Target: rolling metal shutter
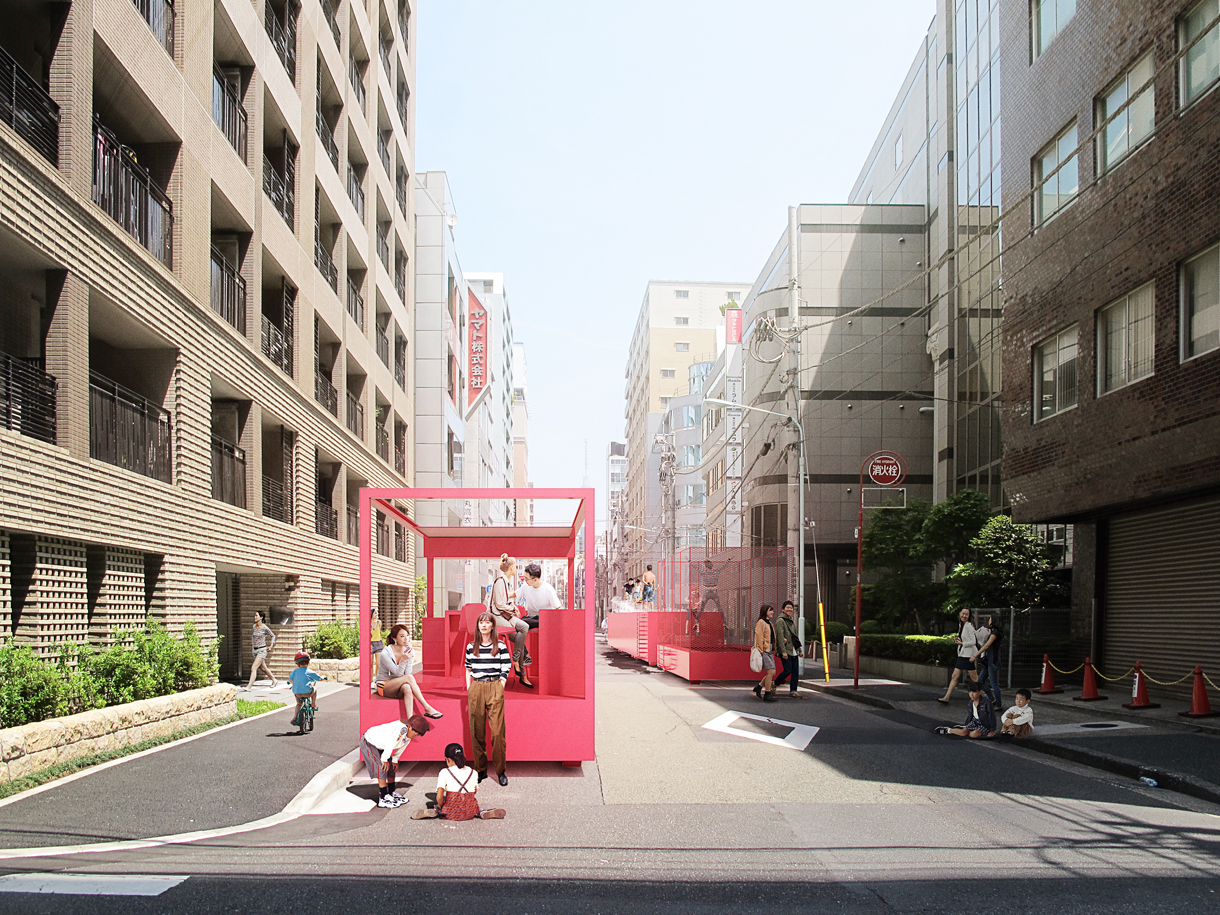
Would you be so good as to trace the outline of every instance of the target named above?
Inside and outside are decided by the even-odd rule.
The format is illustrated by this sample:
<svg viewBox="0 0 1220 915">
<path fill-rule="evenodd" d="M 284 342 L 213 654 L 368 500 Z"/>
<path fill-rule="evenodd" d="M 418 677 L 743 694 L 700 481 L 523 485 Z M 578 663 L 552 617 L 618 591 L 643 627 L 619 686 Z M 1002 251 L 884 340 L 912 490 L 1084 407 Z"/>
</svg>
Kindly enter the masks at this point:
<svg viewBox="0 0 1220 915">
<path fill-rule="evenodd" d="M 1150 676 L 1162 681 L 1176 680 L 1199 664 L 1214 681 L 1220 673 L 1220 499 L 1209 499 L 1118 517 L 1110 522 L 1103 628 L 1103 670 L 1107 676 L 1119 675 L 1139 659 Z M 1188 692 L 1192 682 L 1188 679 L 1174 691 Z"/>
</svg>

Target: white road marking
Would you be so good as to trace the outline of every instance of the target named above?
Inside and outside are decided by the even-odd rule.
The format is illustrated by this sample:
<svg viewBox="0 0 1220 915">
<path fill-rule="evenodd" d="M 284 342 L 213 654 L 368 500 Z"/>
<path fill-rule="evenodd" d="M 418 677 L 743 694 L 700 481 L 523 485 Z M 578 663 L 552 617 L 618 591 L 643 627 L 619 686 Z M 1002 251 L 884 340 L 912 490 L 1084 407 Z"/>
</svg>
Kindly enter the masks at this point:
<svg viewBox="0 0 1220 915">
<path fill-rule="evenodd" d="M 728 711 L 703 725 L 703 728 L 718 732 L 746 738 L 782 747 L 803 751 L 819 731 L 818 727 L 762 716 L 733 711 Z M 743 731 L 729 726 L 739 718 L 743 718 L 773 724 L 792 729 L 787 737 L 783 738 Z"/>
<path fill-rule="evenodd" d="M 26 873 L 0 876 L 0 892 L 15 893 L 109 896 L 158 896 L 188 879 L 190 875 L 88 874 L 58 873 Z"/>
</svg>

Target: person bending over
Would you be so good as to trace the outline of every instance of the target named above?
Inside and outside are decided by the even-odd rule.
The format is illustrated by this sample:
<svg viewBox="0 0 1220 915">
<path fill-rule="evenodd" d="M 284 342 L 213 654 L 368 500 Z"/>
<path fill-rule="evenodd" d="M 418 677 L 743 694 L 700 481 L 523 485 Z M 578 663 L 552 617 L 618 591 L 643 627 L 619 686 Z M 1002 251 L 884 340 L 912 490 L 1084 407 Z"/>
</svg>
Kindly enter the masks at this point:
<svg viewBox="0 0 1220 915">
<path fill-rule="evenodd" d="M 377 779 L 379 788 L 378 806 L 384 808 L 394 808 L 406 803 L 408 799 L 395 791 L 395 781 L 398 762 L 402 754 L 412 740 L 427 733 L 431 726 L 426 719 L 418 715 L 412 715 L 406 722 L 394 721 L 371 727 L 360 737 L 359 750 L 370 777 Z"/>
</svg>

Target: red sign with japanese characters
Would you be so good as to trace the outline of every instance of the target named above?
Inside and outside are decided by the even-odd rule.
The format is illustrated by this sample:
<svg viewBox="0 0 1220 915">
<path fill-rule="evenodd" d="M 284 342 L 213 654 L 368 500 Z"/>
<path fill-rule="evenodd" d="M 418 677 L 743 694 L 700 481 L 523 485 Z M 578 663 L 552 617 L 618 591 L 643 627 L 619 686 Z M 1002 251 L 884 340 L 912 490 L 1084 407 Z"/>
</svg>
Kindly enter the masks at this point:
<svg viewBox="0 0 1220 915">
<path fill-rule="evenodd" d="M 469 294 L 468 316 L 469 320 L 468 347 L 468 395 L 467 408 L 471 405 L 490 381 L 490 369 L 487 358 L 487 335 L 488 328 L 487 311 L 472 290 Z"/>
<path fill-rule="evenodd" d="M 895 486 L 905 477 L 905 467 L 901 458 L 898 454 L 884 452 L 875 455 L 870 459 L 866 467 L 866 474 L 877 486 Z"/>
<path fill-rule="evenodd" d="M 740 344 L 742 339 L 742 310 L 739 308 L 727 308 L 725 312 L 726 320 L 726 343 L 731 344 Z"/>
</svg>

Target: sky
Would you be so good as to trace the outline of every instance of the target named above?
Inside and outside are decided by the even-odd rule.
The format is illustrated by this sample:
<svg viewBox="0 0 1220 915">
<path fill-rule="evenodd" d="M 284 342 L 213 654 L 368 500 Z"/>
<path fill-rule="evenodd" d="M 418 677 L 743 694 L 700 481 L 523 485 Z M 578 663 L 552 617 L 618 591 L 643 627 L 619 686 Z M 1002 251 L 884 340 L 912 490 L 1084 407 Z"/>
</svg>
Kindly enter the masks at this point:
<svg viewBox="0 0 1220 915">
<path fill-rule="evenodd" d="M 624 440 L 624 376 L 630 341 L 649 279 L 752 283 L 786 226 L 788 205 L 845 201 L 933 18 L 936 0 L 737 0 L 621 0 L 613 4 L 573 0 L 417 0 L 416 171 L 446 171 L 458 213 L 457 250 L 463 270 L 503 272 L 517 341 L 525 344 L 528 375 L 529 479 L 537 487 L 580 487 L 586 475 L 597 488 L 596 519 L 605 518 L 605 459 L 608 442 Z"/>
</svg>

